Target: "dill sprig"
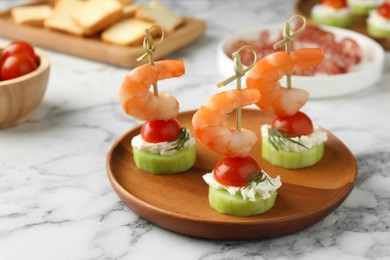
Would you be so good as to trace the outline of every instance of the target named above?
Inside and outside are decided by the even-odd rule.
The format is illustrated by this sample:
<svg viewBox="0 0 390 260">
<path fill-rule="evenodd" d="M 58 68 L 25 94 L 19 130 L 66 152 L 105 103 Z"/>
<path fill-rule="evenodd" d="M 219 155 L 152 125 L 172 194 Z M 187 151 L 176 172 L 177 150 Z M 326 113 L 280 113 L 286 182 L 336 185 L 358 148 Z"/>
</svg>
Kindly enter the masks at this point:
<svg viewBox="0 0 390 260">
<path fill-rule="evenodd" d="M 266 180 L 268 180 L 269 183 L 274 186 L 274 185 L 269 179 L 268 175 L 262 170 L 258 171 L 254 171 L 248 174 L 245 178 L 245 180 L 249 181 L 244 187 L 244 189 L 251 185 L 253 183 L 258 184 L 265 181 Z"/>
<path fill-rule="evenodd" d="M 300 135 L 294 134 L 283 134 L 279 131 L 285 131 L 288 129 L 282 128 L 269 128 L 268 131 L 268 141 L 277 151 L 288 141 L 289 141 L 300 146 L 305 148 L 308 149 L 305 145 L 300 142 L 296 140 L 292 139 L 292 137 L 297 137 Z"/>
<path fill-rule="evenodd" d="M 174 146 L 168 151 L 174 150 L 178 150 L 184 147 L 185 142 L 189 140 L 190 139 L 190 135 L 186 128 L 182 127 L 179 132 L 179 135 L 174 139 L 168 142 L 170 143 L 174 143 Z"/>
</svg>

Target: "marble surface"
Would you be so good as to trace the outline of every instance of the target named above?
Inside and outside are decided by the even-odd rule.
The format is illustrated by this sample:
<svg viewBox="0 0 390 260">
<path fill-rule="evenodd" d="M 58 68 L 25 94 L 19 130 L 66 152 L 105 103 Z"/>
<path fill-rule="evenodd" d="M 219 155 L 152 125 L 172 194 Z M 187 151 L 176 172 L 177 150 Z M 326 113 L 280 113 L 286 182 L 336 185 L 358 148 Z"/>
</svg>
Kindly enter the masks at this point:
<svg viewBox="0 0 390 260">
<path fill-rule="evenodd" d="M 300 232 L 273 239 L 246 241 L 212 241 L 184 236 L 165 230 L 142 219 L 124 205 L 113 190 L 107 178 L 106 167 L 107 154 L 115 140 L 131 128 L 141 123 L 123 114 L 118 102 L 118 87 L 128 70 L 47 50 L 52 62 L 52 66 L 48 89 L 43 101 L 36 114 L 31 120 L 17 127 L 0 130 L 0 260 L 30 259 L 267 259 L 390 259 L 390 55 L 386 54 L 384 74 L 379 83 L 361 92 L 334 99 L 310 100 L 304 108 L 317 123 L 329 130 L 348 146 L 358 161 L 358 178 L 355 188 L 343 204 L 323 220 Z M 205 37 L 188 47 L 174 53 L 169 58 L 184 59 L 186 66 L 186 75 L 165 85 L 167 90 L 178 98 L 182 111 L 197 108 L 210 95 L 217 92 L 214 84 L 222 79 L 216 65 L 216 48 L 219 40 L 228 33 L 256 24 L 281 23 L 293 14 L 294 1 L 274 0 L 219 1 L 205 0 L 161 0 L 182 14 L 205 20 L 208 27 Z M 0 9 L 21 1 L 2 0 Z"/>
</svg>

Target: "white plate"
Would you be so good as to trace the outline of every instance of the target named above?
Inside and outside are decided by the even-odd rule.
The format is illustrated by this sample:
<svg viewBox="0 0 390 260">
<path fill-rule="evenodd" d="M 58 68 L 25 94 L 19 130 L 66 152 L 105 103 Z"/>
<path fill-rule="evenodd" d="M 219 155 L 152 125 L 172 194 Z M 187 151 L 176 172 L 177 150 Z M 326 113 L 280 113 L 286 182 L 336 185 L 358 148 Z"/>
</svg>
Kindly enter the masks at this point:
<svg viewBox="0 0 390 260">
<path fill-rule="evenodd" d="M 310 94 L 310 98 L 328 98 L 341 96 L 359 91 L 369 87 L 379 81 L 383 74 L 384 56 L 384 50 L 379 44 L 370 38 L 361 34 L 345 29 L 326 26 L 321 26 L 322 29 L 329 31 L 335 34 L 337 38 L 349 37 L 355 40 L 359 45 L 362 51 L 362 59 L 360 63 L 352 68 L 350 72 L 343 74 L 336 75 L 296 76 L 292 77 L 293 86 L 307 90 Z M 271 32 L 271 37 L 276 37 L 280 34 L 282 27 L 280 24 L 273 24 L 246 30 L 234 33 L 223 38 L 218 45 L 218 67 L 221 73 L 227 77 L 234 74 L 232 59 L 225 53 L 235 41 L 239 39 L 252 40 L 257 38 L 260 31 L 267 30 Z M 284 77 L 281 81 L 282 85 L 286 84 Z"/>
</svg>

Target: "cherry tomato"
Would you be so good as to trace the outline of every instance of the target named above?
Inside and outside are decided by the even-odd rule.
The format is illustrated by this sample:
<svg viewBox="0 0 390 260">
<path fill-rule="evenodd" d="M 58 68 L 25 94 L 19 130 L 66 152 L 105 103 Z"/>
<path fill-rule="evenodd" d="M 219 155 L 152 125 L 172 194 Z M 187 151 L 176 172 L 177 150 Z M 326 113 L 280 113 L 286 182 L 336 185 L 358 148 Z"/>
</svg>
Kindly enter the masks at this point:
<svg viewBox="0 0 390 260">
<path fill-rule="evenodd" d="M 15 53 L 15 54 L 8 56 L 3 62 L 2 60 L 1 69 L 1 78 L 2 80 L 6 80 L 16 78 L 35 70 L 37 66 L 33 59 L 30 57 L 20 53 Z"/>
<path fill-rule="evenodd" d="M 272 128 L 286 129 L 284 130 L 280 130 L 279 132 L 283 134 L 289 134 L 298 136 L 311 134 L 313 131 L 313 124 L 311 120 L 305 113 L 298 111 L 295 115 L 291 116 L 275 116 L 275 117 L 272 123 Z"/>
<path fill-rule="evenodd" d="M 151 143 L 166 142 L 170 141 L 177 137 L 179 135 L 180 131 L 180 127 L 179 122 L 175 119 L 170 119 L 166 120 L 154 120 L 146 121 L 143 125 L 141 129 L 141 135 L 144 140 Z"/>
<path fill-rule="evenodd" d="M 250 156 L 245 157 L 226 157 L 218 162 L 214 169 L 214 176 L 217 181 L 222 184 L 228 186 L 232 186 L 241 187 L 246 185 L 250 181 L 246 179 L 249 174 L 256 171 L 260 171 L 258 164 L 254 158 Z"/>
<path fill-rule="evenodd" d="M 325 5 L 330 6 L 336 9 L 340 9 L 346 7 L 347 7 L 347 3 L 346 0 L 324 0 L 321 2 Z"/>
<path fill-rule="evenodd" d="M 1 57 L 1 60 L 4 61 L 11 55 L 17 53 L 21 53 L 32 58 L 37 65 L 38 65 L 38 58 L 35 53 L 34 49 L 29 43 L 22 41 L 14 41 L 9 44 L 3 49 Z"/>
<path fill-rule="evenodd" d="M 383 4 L 377 9 L 378 14 L 379 14 L 387 19 L 390 19 L 390 3 L 388 2 L 387 2 Z"/>
</svg>

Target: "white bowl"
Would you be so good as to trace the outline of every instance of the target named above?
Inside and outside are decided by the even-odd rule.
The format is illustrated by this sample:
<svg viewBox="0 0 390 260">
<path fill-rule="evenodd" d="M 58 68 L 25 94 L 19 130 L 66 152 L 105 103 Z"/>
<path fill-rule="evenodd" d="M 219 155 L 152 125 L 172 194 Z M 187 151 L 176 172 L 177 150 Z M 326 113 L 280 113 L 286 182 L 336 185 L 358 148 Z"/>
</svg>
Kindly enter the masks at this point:
<svg viewBox="0 0 390 260">
<path fill-rule="evenodd" d="M 366 36 L 346 29 L 325 26 L 321 26 L 322 29 L 329 31 L 336 35 L 336 39 L 339 38 L 349 37 L 355 40 L 361 48 L 362 54 L 362 59 L 360 63 L 352 68 L 350 72 L 344 74 L 334 75 L 296 76 L 292 77 L 293 86 L 307 90 L 310 94 L 310 98 L 328 98 L 341 96 L 359 91 L 369 87 L 379 81 L 383 74 L 384 56 L 384 50 L 377 42 Z M 257 38 L 260 31 L 267 30 L 271 32 L 271 37 L 276 37 L 280 34 L 282 27 L 279 23 L 245 30 L 234 33 L 223 38 L 218 45 L 218 67 L 221 73 L 227 77 L 234 74 L 232 59 L 225 53 L 235 41 L 239 39 L 252 40 Z M 281 81 L 282 85 L 286 84 L 284 77 Z"/>
</svg>

